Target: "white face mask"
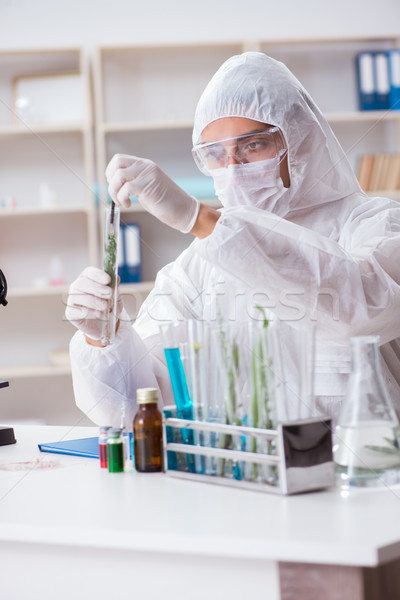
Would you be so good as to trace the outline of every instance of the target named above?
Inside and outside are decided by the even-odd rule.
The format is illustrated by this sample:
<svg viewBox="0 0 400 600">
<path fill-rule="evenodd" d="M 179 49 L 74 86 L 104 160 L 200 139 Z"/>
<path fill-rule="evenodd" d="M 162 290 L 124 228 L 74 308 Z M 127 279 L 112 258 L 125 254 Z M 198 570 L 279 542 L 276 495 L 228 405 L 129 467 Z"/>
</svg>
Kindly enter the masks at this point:
<svg viewBox="0 0 400 600">
<path fill-rule="evenodd" d="M 286 191 L 280 176 L 280 165 L 278 156 L 273 158 L 261 161 L 243 164 L 232 164 L 225 168 L 216 169 L 211 171 L 217 196 L 224 207 L 228 207 L 244 205 L 249 205 L 268 210 L 282 216 L 287 213 L 287 206 L 277 206 L 279 200 Z"/>
</svg>

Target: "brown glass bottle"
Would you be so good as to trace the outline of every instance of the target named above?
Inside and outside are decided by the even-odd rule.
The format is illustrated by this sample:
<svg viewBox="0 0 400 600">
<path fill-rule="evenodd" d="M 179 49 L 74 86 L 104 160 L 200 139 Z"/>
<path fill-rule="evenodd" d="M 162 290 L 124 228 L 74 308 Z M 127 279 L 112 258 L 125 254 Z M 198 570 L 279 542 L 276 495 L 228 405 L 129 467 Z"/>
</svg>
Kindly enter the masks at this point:
<svg viewBox="0 0 400 600">
<path fill-rule="evenodd" d="M 162 417 L 157 405 L 158 399 L 158 390 L 155 388 L 141 388 L 137 390 L 137 400 L 139 407 L 133 422 L 134 453 L 136 470 L 140 472 L 155 472 L 163 470 L 163 440 Z"/>
</svg>

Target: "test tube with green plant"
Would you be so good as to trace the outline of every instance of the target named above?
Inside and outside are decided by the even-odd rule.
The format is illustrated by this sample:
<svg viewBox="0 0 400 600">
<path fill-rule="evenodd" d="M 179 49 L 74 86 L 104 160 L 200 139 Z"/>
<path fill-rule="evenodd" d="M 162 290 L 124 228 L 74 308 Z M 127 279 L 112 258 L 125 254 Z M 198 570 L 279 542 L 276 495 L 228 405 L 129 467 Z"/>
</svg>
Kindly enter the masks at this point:
<svg viewBox="0 0 400 600">
<path fill-rule="evenodd" d="M 258 327 L 256 323 L 252 328 L 251 371 L 252 391 L 250 409 L 250 423 L 252 427 L 266 429 L 277 429 L 275 400 L 272 364 L 269 323 L 263 307 L 255 306 L 262 314 L 262 326 Z M 276 483 L 278 474 L 276 467 L 272 466 L 261 466 L 254 463 L 252 467 L 252 473 L 248 476 L 257 480 L 260 475 L 269 483 Z M 250 451 L 254 453 L 260 452 L 266 454 L 276 454 L 276 440 L 261 440 L 252 435 Z"/>
<path fill-rule="evenodd" d="M 103 328 L 101 342 L 105 346 L 113 343 L 115 338 L 117 319 L 116 309 L 118 277 L 118 255 L 119 239 L 120 217 L 120 210 L 113 202 L 111 207 L 105 209 L 104 226 L 104 249 L 103 268 L 111 277 L 109 285 L 112 289 L 112 295 L 108 302 L 108 306 L 104 314 L 103 321 Z"/>
<path fill-rule="evenodd" d="M 229 425 L 243 425 L 243 406 L 239 388 L 240 373 L 242 368 L 241 359 L 244 349 L 240 344 L 240 336 L 234 325 L 226 323 L 220 316 L 220 324 L 218 328 L 218 361 L 224 384 L 224 403 L 225 423 Z M 220 459 L 218 462 L 217 471 L 218 475 L 223 476 L 225 475 L 232 476 L 237 479 L 241 479 L 241 466 L 235 461 Z M 223 449 L 230 449 L 241 450 L 241 439 L 237 436 L 233 436 L 229 434 L 221 434 L 219 437 L 219 447 Z"/>
</svg>

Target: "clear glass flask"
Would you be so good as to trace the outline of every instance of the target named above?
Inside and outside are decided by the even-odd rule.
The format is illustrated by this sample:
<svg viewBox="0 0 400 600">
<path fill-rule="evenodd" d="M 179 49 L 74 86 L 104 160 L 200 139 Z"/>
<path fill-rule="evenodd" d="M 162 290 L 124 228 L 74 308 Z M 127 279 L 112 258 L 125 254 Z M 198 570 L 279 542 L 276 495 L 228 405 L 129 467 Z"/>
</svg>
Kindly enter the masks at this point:
<svg viewBox="0 0 400 600">
<path fill-rule="evenodd" d="M 102 335 L 100 341 L 105 346 L 114 342 L 117 320 L 116 308 L 117 296 L 118 271 L 119 236 L 120 220 L 120 209 L 113 204 L 110 208 L 105 208 L 104 223 L 104 244 L 103 269 L 111 276 L 110 286 L 113 291 L 108 307 L 103 316 L 103 322 Z"/>
<path fill-rule="evenodd" d="M 379 336 L 352 337 L 350 341 L 351 347 L 352 369 L 349 381 L 346 399 L 343 405 L 335 432 L 334 455 L 337 475 L 343 487 L 370 487 L 400 482 L 400 464 L 399 423 L 386 390 L 379 363 Z"/>
</svg>

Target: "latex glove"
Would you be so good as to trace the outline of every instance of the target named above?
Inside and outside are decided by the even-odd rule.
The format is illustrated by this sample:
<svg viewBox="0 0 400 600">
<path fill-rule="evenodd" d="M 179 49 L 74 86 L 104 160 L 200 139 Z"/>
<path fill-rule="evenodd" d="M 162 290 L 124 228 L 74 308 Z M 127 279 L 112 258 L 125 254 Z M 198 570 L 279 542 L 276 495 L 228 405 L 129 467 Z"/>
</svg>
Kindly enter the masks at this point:
<svg viewBox="0 0 400 600">
<path fill-rule="evenodd" d="M 70 286 L 65 315 L 68 320 L 78 329 L 94 340 L 101 340 L 104 323 L 104 313 L 109 307 L 109 300 L 112 295 L 112 288 L 108 285 L 110 281 L 110 276 L 104 271 L 95 267 L 87 267 Z M 121 314 L 123 306 L 122 300 L 118 291 L 117 301 L 116 305 L 117 317 Z"/>
<path fill-rule="evenodd" d="M 114 202 L 125 207 L 129 207 L 131 203 L 129 196 L 135 195 L 144 209 L 166 224 L 184 233 L 190 232 L 196 221 L 199 209 L 199 201 L 186 193 L 174 182 L 152 161 L 128 155 L 116 154 L 110 162 L 106 170 L 106 177 L 109 184 L 109 193 Z"/>
</svg>

